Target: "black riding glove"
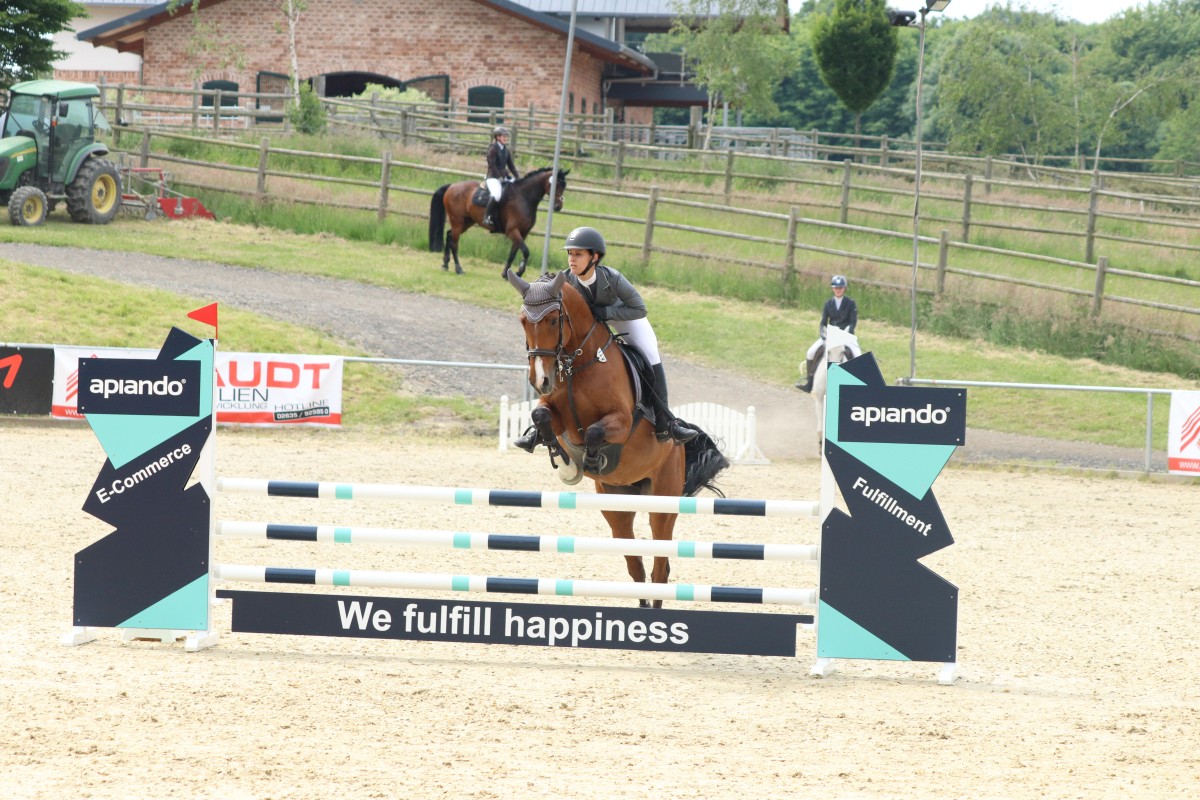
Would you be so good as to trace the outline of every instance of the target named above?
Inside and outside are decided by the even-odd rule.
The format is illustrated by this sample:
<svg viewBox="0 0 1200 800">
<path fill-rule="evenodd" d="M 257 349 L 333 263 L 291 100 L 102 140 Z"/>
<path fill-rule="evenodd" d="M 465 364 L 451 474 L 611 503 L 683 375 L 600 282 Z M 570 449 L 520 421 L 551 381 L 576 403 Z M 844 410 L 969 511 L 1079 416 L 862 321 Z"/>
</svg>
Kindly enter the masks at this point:
<svg viewBox="0 0 1200 800">
<path fill-rule="evenodd" d="M 608 311 L 606 306 L 595 306 L 592 310 L 595 320 L 602 323 L 608 319 Z"/>
</svg>

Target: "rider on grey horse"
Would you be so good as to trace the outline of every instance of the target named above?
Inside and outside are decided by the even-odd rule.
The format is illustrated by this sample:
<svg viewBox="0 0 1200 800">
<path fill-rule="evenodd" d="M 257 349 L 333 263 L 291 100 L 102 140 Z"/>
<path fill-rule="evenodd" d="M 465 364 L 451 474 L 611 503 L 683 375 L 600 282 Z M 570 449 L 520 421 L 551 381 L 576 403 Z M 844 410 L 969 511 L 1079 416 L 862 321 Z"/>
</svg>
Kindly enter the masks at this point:
<svg viewBox="0 0 1200 800">
<path fill-rule="evenodd" d="M 811 345 L 806 354 L 806 378 L 796 383 L 795 387 L 805 392 L 812 392 L 813 381 L 820 360 L 824 355 L 824 348 L 827 326 L 831 324 L 853 334 L 857 324 L 857 307 L 855 301 L 846 294 L 848 283 L 843 275 L 834 275 L 831 281 L 833 296 L 825 302 L 819 327 L 819 338 Z M 848 356 L 852 358 L 862 355 L 853 344 L 847 344 Z"/>
</svg>

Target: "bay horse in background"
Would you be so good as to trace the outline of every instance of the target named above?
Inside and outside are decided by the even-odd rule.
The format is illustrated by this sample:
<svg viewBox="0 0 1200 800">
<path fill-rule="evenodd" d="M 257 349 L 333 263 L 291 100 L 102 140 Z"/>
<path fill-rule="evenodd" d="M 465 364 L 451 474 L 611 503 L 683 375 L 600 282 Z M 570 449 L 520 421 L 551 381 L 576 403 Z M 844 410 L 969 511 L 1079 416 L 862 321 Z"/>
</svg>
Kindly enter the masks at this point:
<svg viewBox="0 0 1200 800">
<path fill-rule="evenodd" d="M 825 404 L 828 382 L 828 372 L 829 364 L 841 364 L 850 360 L 852 356 L 850 346 L 861 353 L 857 338 L 854 334 L 831 325 L 827 327 L 824 354 L 821 358 L 814 376 L 811 394 L 815 407 L 818 456 L 823 452 L 825 421 Z M 805 366 L 802 362 L 801 369 Z"/>
<path fill-rule="evenodd" d="M 720 494 L 712 482 L 730 464 L 710 437 L 703 432 L 686 444 L 657 441 L 653 423 L 635 400 L 637 391 L 631 371 L 608 326 L 595 320 L 588 303 L 566 279 L 566 272 L 550 273 L 529 284 L 512 271 L 507 278 L 524 298 L 520 320 L 525 332 L 528 361 L 528 379 L 540 398 L 531 415 L 543 442 L 549 442 L 551 461 L 564 483 L 574 485 L 585 476 L 594 480 L 597 493 L 691 497 L 705 487 Z M 602 511 L 614 538 L 632 539 L 635 512 Z M 649 520 L 653 540 L 672 540 L 677 513 L 650 513 Z M 668 557 L 654 557 L 651 579 L 656 583 L 667 583 L 670 570 Z M 636 582 L 645 582 L 646 575 L 641 556 L 625 556 L 630 577 Z M 649 601 L 642 599 L 639 605 L 649 607 Z"/>
<path fill-rule="evenodd" d="M 494 230 L 482 225 L 486 207 L 475 204 L 471 198 L 483 185 L 478 181 L 463 181 L 442 186 L 434 194 L 431 200 L 429 223 L 429 246 L 431 252 L 443 251 L 442 269 L 448 271 L 449 259 L 453 256 L 456 274 L 463 274 L 458 253 L 459 239 L 463 232 L 477 224 L 493 233 L 503 233 L 513 243 L 501 276 L 507 276 L 519 250 L 522 255 L 517 271 L 518 276 L 524 273 L 530 254 L 525 238 L 536 222 L 538 204 L 550 192 L 552 167 L 545 167 L 528 173 L 505 187 L 501 205 L 497 213 L 499 221 Z M 561 170 L 557 173 L 554 207 L 555 212 L 562 210 L 568 170 Z M 443 235 L 447 219 L 450 225 L 449 235 Z"/>
</svg>

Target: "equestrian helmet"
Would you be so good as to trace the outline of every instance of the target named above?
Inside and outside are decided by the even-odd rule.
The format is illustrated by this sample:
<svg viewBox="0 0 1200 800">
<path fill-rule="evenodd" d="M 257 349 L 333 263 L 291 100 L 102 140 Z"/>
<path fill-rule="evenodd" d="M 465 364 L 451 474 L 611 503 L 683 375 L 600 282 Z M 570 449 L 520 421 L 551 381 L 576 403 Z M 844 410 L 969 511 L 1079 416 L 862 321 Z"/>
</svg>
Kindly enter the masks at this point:
<svg viewBox="0 0 1200 800">
<path fill-rule="evenodd" d="M 606 245 L 603 237 L 598 230 L 591 227 L 579 227 L 571 231 L 567 238 L 563 250 L 580 249 L 591 250 L 602 255 L 606 254 Z"/>
<path fill-rule="evenodd" d="M 831 287 L 838 288 L 846 288 L 848 284 L 846 277 L 841 275 L 834 275 L 831 281 Z"/>
<path fill-rule="evenodd" d="M 493 130 L 493 139 L 502 135 L 507 136 L 511 136 L 511 132 L 507 127 L 501 126 L 496 126 Z"/>
</svg>

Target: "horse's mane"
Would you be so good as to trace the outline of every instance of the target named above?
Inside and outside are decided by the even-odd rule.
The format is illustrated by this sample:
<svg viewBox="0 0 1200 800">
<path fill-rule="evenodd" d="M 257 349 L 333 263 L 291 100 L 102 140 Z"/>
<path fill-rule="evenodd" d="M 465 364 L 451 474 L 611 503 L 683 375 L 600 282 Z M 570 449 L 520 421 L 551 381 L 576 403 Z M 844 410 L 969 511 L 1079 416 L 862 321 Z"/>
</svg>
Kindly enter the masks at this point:
<svg viewBox="0 0 1200 800">
<path fill-rule="evenodd" d="M 547 166 L 527 173 L 516 181 L 515 180 L 515 185 L 522 185 L 530 181 L 545 175 L 548 172 L 552 171 L 553 167 Z"/>
</svg>

